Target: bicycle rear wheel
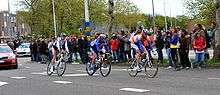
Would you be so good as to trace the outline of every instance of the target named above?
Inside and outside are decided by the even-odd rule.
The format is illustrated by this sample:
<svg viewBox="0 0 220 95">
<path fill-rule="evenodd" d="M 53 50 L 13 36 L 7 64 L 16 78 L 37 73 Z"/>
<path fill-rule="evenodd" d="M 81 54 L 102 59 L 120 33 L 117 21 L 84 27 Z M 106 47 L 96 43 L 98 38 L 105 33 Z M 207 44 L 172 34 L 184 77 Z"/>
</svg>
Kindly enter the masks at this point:
<svg viewBox="0 0 220 95">
<path fill-rule="evenodd" d="M 111 60 L 110 59 L 108 60 L 109 59 L 105 60 L 101 63 L 100 64 L 100 72 L 103 77 L 106 77 L 110 74 L 111 70 Z"/>
<path fill-rule="evenodd" d="M 130 66 L 129 66 L 127 70 L 129 74 L 131 77 L 135 77 L 136 76 L 138 72 L 137 69 L 138 65 L 136 61 L 133 59 L 129 61 Z"/>
<path fill-rule="evenodd" d="M 58 76 L 62 76 L 65 72 L 66 68 L 66 62 L 63 60 L 62 60 L 58 62 L 57 67 L 57 74 Z"/>
<path fill-rule="evenodd" d="M 89 76 L 92 76 L 96 71 L 94 65 L 91 61 L 87 61 L 89 62 L 86 62 L 86 71 Z"/>
<path fill-rule="evenodd" d="M 149 78 L 153 78 L 157 75 L 158 71 L 159 63 L 158 62 L 154 60 L 151 60 L 146 63 L 148 64 L 145 64 L 145 73 Z"/>
<path fill-rule="evenodd" d="M 49 75 L 49 76 L 53 74 L 53 71 L 50 69 L 53 69 L 53 66 L 51 62 L 48 62 L 47 67 L 47 75 Z"/>
</svg>

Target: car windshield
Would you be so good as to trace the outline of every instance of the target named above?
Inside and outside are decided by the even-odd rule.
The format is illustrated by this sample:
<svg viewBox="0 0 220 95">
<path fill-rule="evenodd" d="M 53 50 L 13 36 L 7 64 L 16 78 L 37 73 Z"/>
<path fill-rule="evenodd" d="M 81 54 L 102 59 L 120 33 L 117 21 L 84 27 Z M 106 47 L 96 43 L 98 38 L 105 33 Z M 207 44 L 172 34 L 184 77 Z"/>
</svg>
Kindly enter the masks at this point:
<svg viewBox="0 0 220 95">
<path fill-rule="evenodd" d="M 10 47 L 6 46 L 0 46 L 0 53 L 9 53 L 13 52 Z"/>
<path fill-rule="evenodd" d="M 20 48 L 29 48 L 29 45 L 25 44 L 23 44 L 18 47 Z"/>
</svg>

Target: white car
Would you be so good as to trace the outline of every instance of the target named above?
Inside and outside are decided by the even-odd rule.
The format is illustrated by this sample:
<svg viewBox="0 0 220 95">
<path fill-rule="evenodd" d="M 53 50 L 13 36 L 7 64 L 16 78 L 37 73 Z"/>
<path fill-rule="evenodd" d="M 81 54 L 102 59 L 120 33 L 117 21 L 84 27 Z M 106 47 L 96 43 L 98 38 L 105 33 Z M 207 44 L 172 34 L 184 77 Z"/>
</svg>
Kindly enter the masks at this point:
<svg viewBox="0 0 220 95">
<path fill-rule="evenodd" d="M 16 47 L 17 56 L 31 56 L 30 43 L 22 43 L 17 49 Z"/>
</svg>

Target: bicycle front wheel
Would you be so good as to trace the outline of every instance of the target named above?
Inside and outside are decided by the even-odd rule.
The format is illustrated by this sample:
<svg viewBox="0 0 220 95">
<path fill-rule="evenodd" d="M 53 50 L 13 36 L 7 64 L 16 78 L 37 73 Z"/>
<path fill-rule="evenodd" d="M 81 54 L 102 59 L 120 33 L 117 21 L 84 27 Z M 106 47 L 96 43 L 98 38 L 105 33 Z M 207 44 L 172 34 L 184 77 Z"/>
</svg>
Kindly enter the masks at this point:
<svg viewBox="0 0 220 95">
<path fill-rule="evenodd" d="M 62 60 L 58 62 L 57 69 L 57 74 L 58 76 L 62 76 L 65 72 L 66 68 L 66 64 L 65 61 Z"/>
<path fill-rule="evenodd" d="M 103 77 L 106 77 L 110 74 L 111 70 L 111 63 L 110 59 L 108 60 L 109 59 L 105 60 L 101 63 L 100 64 L 100 72 Z"/>
<path fill-rule="evenodd" d="M 91 76 L 96 72 L 95 68 L 96 69 L 94 66 L 96 65 L 91 62 L 89 60 L 86 64 L 86 71 L 89 76 Z"/>
<path fill-rule="evenodd" d="M 151 60 L 146 63 L 148 64 L 145 64 L 145 73 L 149 78 L 153 78 L 157 75 L 158 71 L 158 69 L 159 63 L 152 60 Z"/>
<path fill-rule="evenodd" d="M 134 59 L 130 60 L 129 63 L 130 65 L 127 70 L 129 74 L 131 77 L 135 77 L 136 76 L 138 72 L 137 69 L 138 65 Z"/>
<path fill-rule="evenodd" d="M 54 70 L 53 66 L 51 62 L 48 62 L 47 67 L 47 75 L 49 75 L 49 76 L 53 74 L 53 70 Z"/>
</svg>

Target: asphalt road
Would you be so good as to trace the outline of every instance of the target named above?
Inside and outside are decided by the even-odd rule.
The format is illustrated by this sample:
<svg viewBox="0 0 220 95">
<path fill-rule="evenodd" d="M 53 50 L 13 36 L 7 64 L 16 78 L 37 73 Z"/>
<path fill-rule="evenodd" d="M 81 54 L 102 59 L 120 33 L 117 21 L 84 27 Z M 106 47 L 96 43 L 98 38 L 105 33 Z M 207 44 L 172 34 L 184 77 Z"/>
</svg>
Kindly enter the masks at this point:
<svg viewBox="0 0 220 95">
<path fill-rule="evenodd" d="M 0 95 L 219 95 L 220 91 L 220 69 L 204 69 L 200 70 L 196 69 L 176 71 L 168 70 L 161 68 L 156 78 L 148 78 L 143 74 L 140 73 L 137 77 L 130 77 L 126 71 L 125 67 L 113 66 L 110 76 L 104 78 L 97 72 L 95 76 L 87 76 L 84 65 L 68 65 L 67 71 L 63 77 L 58 77 L 57 75 L 47 76 L 45 72 L 46 72 L 46 65 L 37 63 L 31 62 L 29 58 L 19 58 L 19 69 L 13 70 L 0 70 Z"/>
</svg>

